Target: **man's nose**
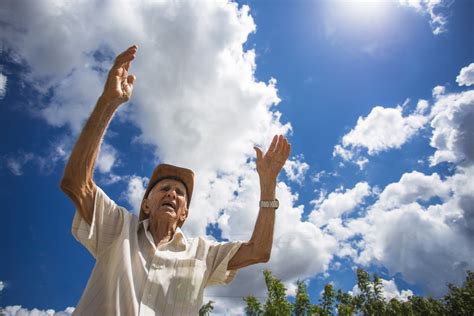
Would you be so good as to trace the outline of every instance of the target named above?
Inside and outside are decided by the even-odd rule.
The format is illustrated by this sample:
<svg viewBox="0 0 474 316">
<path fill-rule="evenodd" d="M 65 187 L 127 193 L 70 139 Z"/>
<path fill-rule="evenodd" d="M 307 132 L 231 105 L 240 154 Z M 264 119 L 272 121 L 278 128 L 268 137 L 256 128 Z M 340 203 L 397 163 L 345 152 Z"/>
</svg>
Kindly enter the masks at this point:
<svg viewBox="0 0 474 316">
<path fill-rule="evenodd" d="M 172 198 L 176 198 L 176 191 L 175 189 L 171 189 L 167 191 L 167 196 Z"/>
</svg>

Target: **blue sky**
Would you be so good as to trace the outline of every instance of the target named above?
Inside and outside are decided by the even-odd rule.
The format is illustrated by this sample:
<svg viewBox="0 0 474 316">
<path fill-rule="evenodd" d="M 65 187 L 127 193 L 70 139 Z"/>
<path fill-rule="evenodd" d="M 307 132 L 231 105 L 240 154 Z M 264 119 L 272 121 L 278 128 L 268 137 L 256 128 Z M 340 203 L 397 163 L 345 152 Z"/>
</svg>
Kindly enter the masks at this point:
<svg viewBox="0 0 474 316">
<path fill-rule="evenodd" d="M 0 261 L 0 304 L 14 314 L 19 308 L 62 311 L 77 304 L 95 261 L 69 233 L 74 209 L 58 186 L 70 149 L 101 91 L 106 72 L 116 54 L 131 44 L 139 44 L 139 52 L 131 72 L 138 77 L 132 100 L 120 109 L 107 131 L 96 168 L 95 180 L 113 200 L 135 212 L 152 168 L 161 161 L 189 167 L 196 171 L 197 181 L 190 217 L 184 227 L 189 237 L 207 234 L 219 240 L 248 239 L 257 214 L 258 181 L 254 167 L 253 144 L 267 145 L 275 133 L 285 133 L 292 144 L 292 154 L 277 186 L 281 207 L 278 211 L 272 258 L 268 264 L 243 269 L 231 286 L 208 288 L 203 299 L 216 301 L 216 314 L 241 314 L 243 295 L 266 296 L 261 270 L 268 268 L 286 284 L 290 296 L 298 279 L 307 280 L 314 304 L 324 284 L 332 281 L 337 289 L 354 290 L 354 267 L 362 267 L 383 277 L 387 298 L 413 294 L 443 296 L 447 282 L 461 283 L 466 270 L 474 268 L 473 249 L 474 188 L 472 184 L 474 154 L 472 120 L 474 116 L 474 47 L 472 43 L 474 2 L 470 1 L 241 1 L 233 4 L 224 1 L 104 3 L 92 1 L 63 5 L 46 0 L 33 2 L 11 0 L 0 11 L 2 45 L 0 53 L 0 105 L 3 137 L 0 157 L 1 197 L 4 202 L 0 235 L 4 259 Z"/>
</svg>

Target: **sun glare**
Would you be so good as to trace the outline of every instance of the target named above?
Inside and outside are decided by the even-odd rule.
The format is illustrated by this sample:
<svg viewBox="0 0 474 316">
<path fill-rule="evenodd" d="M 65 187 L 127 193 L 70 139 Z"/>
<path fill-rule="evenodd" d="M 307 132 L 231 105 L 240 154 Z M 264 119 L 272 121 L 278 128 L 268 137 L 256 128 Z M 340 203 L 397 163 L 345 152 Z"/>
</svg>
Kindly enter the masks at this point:
<svg viewBox="0 0 474 316">
<path fill-rule="evenodd" d="M 390 17 L 390 11 L 394 9 L 395 2 L 392 0 L 334 0 L 330 2 L 334 7 L 337 18 L 339 24 L 344 24 L 344 26 L 353 28 L 374 28 L 376 29 L 384 26 Z"/>
</svg>

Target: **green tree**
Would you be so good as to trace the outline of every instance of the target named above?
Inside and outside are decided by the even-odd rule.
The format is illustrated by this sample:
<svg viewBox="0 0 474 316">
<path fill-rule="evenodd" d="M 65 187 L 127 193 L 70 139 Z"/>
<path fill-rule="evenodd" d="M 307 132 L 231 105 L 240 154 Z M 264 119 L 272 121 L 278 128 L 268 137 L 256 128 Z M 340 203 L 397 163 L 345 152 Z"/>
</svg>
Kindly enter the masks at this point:
<svg viewBox="0 0 474 316">
<path fill-rule="evenodd" d="M 247 316 L 258 316 L 263 315 L 263 310 L 261 305 L 257 298 L 253 296 L 248 296 L 243 298 L 243 299 L 246 303 L 245 312 Z"/>
<path fill-rule="evenodd" d="M 305 283 L 302 281 L 297 281 L 297 289 L 295 302 L 293 310 L 295 315 L 296 316 L 302 316 L 311 315 L 311 305 L 310 300 Z"/>
<path fill-rule="evenodd" d="M 452 284 L 448 284 L 448 294 L 444 298 L 446 310 L 449 315 L 474 315 L 474 272 L 470 271 L 467 271 L 467 275 L 462 287 L 459 288 Z"/>
<path fill-rule="evenodd" d="M 292 309 L 291 303 L 287 301 L 286 294 L 286 289 L 281 281 L 273 276 L 269 270 L 264 271 L 265 282 L 268 290 L 266 302 L 264 306 L 264 315 L 269 316 L 280 316 L 291 315 Z"/>
<path fill-rule="evenodd" d="M 321 316 L 327 316 L 332 315 L 333 306 L 335 302 L 335 293 L 332 284 L 329 283 L 325 285 L 322 298 L 321 301 L 322 312 Z"/>
<path fill-rule="evenodd" d="M 412 306 L 410 306 L 413 315 L 433 316 L 440 315 L 446 315 L 445 310 L 443 304 L 439 301 L 432 298 L 428 298 L 417 296 L 411 296 L 408 303 Z"/>
<path fill-rule="evenodd" d="M 354 314 L 356 309 L 354 298 L 350 294 L 346 293 L 339 289 L 337 292 L 336 297 L 337 303 L 336 307 L 337 311 L 337 314 L 341 316 L 349 316 Z"/>
<path fill-rule="evenodd" d="M 203 305 L 200 309 L 198 313 L 199 316 L 209 316 L 214 308 L 213 305 L 214 301 L 210 300 L 209 302 Z"/>
<path fill-rule="evenodd" d="M 360 268 L 358 268 L 356 272 L 357 278 L 357 283 L 360 293 L 354 297 L 354 300 L 356 308 L 363 315 L 386 315 L 386 303 L 383 297 L 383 286 L 381 280 L 375 273 L 371 282 L 370 276 L 367 272 Z"/>
<path fill-rule="evenodd" d="M 360 291 L 357 295 L 353 296 L 340 290 L 336 292 L 331 284 L 326 284 L 319 304 L 311 305 L 306 286 L 301 280 L 297 282 L 298 287 L 293 311 L 295 316 L 319 315 L 330 316 L 336 310 L 338 316 L 366 315 L 409 316 L 453 315 L 458 316 L 474 316 L 474 273 L 467 270 L 467 276 L 461 288 L 452 284 L 448 285 L 449 293 L 441 300 L 437 300 L 430 297 L 411 296 L 407 301 L 403 302 L 394 298 L 387 302 L 383 296 L 383 286 L 382 281 L 375 273 L 371 279 L 369 274 L 362 269 L 356 269 L 357 285 Z M 286 316 L 292 314 L 292 305 L 288 301 L 285 293 L 286 289 L 281 281 L 273 276 L 270 271 L 266 270 L 264 276 L 268 291 L 266 303 L 263 308 L 255 297 L 249 296 L 243 299 L 247 303 L 246 314 L 253 316 Z"/>
</svg>

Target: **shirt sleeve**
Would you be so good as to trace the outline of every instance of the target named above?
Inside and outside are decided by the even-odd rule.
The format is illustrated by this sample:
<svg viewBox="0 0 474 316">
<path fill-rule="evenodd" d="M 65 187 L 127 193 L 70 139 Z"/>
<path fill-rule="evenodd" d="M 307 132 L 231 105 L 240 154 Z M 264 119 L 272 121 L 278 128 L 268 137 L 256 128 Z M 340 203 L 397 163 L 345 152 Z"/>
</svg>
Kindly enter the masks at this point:
<svg viewBox="0 0 474 316">
<path fill-rule="evenodd" d="M 237 241 L 235 242 L 224 242 L 220 243 L 216 242 L 211 242 L 211 243 L 206 260 L 208 268 L 210 271 L 210 273 L 205 286 L 217 285 L 222 284 L 227 284 L 231 282 L 234 278 L 238 270 L 228 270 L 228 264 L 243 243 L 242 241 Z"/>
<path fill-rule="evenodd" d="M 101 188 L 97 187 L 94 204 L 93 216 L 91 225 L 88 224 L 77 209 L 72 224 L 72 234 L 81 244 L 87 248 L 92 255 L 96 258 L 114 242 L 119 237 L 123 227 L 125 217 L 128 213 L 125 209 L 119 206 L 105 194 Z"/>
</svg>

